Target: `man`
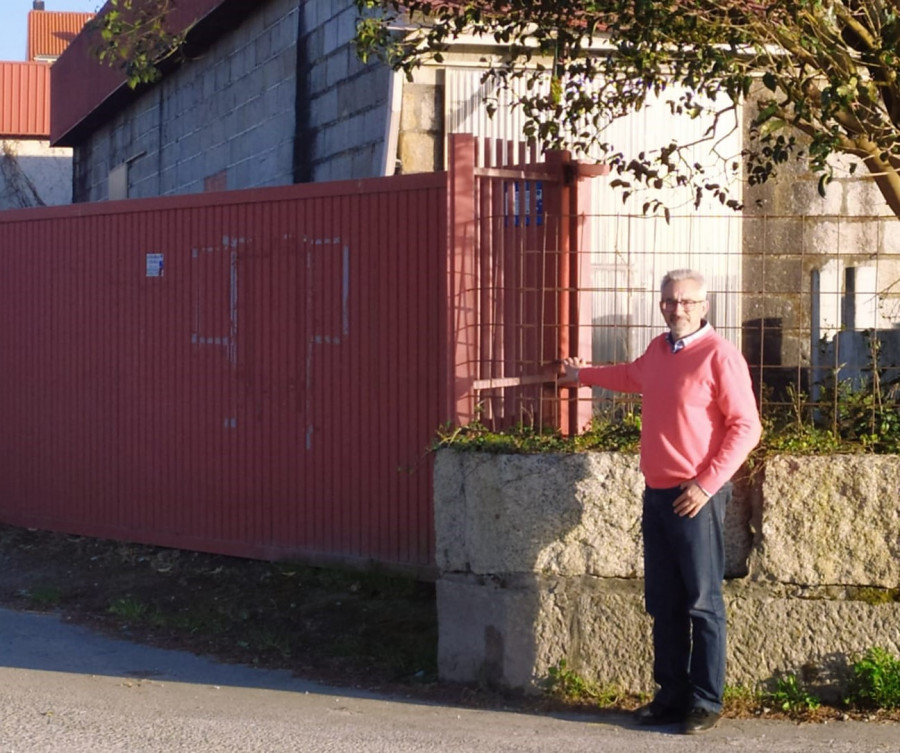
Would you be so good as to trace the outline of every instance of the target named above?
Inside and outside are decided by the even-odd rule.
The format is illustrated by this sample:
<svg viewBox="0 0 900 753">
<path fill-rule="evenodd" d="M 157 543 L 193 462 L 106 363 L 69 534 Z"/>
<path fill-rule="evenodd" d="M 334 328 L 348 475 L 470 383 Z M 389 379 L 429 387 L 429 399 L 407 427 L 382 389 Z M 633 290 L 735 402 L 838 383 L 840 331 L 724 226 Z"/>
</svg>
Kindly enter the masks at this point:
<svg viewBox="0 0 900 753">
<path fill-rule="evenodd" d="M 747 365 L 740 351 L 714 331 L 706 319 L 709 307 L 703 275 L 690 269 L 667 272 L 661 283 L 660 310 L 670 331 L 653 339 L 644 354 L 631 363 L 588 368 L 577 358 L 565 359 L 563 384 L 577 384 L 642 394 L 641 468 L 645 481 L 642 518 L 644 550 L 646 609 L 653 619 L 654 678 L 659 688 L 652 702 L 635 712 L 638 723 L 648 725 L 680 723 L 684 733 L 693 734 L 712 729 L 721 716 L 726 654 L 726 618 L 722 587 L 724 576 L 724 515 L 731 493 L 730 479 L 760 439 L 761 426 Z"/>
</svg>

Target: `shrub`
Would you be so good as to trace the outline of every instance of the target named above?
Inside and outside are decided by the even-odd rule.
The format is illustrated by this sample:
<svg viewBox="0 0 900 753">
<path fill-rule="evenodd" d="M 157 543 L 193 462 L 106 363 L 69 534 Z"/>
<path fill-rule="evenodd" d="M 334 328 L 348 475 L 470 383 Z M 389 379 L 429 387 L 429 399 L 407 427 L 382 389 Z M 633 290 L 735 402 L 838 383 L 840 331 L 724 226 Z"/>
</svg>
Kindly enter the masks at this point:
<svg viewBox="0 0 900 753">
<path fill-rule="evenodd" d="M 893 709 L 900 708 L 900 660 L 883 648 L 876 647 L 868 650 L 852 665 L 851 703 L 864 708 L 872 708 Z"/>
</svg>

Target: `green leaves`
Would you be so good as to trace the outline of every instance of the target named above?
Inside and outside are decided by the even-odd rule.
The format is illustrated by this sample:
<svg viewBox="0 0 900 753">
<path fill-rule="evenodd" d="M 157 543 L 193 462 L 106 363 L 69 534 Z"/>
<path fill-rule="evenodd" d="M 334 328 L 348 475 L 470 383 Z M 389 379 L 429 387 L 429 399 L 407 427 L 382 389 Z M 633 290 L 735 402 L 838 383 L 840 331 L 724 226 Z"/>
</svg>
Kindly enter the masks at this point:
<svg viewBox="0 0 900 753">
<path fill-rule="evenodd" d="M 174 0 L 109 0 L 108 8 L 91 22 L 91 26 L 97 33 L 97 40 L 93 49 L 98 59 L 109 66 L 123 71 L 131 88 L 157 81 L 161 76 L 159 63 L 181 51 L 190 28 L 171 33 L 167 25 L 169 15 L 174 6 Z"/>
<path fill-rule="evenodd" d="M 821 703 L 818 697 L 807 691 L 801 680 L 793 673 L 787 673 L 775 677 L 775 689 L 767 696 L 767 700 L 772 703 L 783 712 L 798 712 L 813 711 L 819 708 Z"/>
<path fill-rule="evenodd" d="M 853 675 L 852 688 L 850 702 L 865 708 L 876 708 L 893 709 L 900 708 L 900 660 L 884 648 L 876 647 L 868 650 L 854 662 L 851 668 Z"/>
<path fill-rule="evenodd" d="M 729 126 L 710 106 L 693 107 L 670 92 L 680 86 L 709 101 L 727 97 L 735 114 L 758 90 L 766 101 L 753 123 L 752 136 L 743 155 L 751 183 L 759 184 L 775 177 L 788 158 L 798 160 L 820 177 L 823 192 L 831 179 L 831 156 L 844 152 L 863 158 L 884 155 L 874 170 L 900 171 L 900 82 L 900 24 L 895 4 L 861 0 L 852 6 L 818 0 L 777 0 L 762 5 L 731 0 L 597 0 L 585 3 L 579 0 L 482 0 L 476 3 L 447 3 L 434 0 L 409 0 L 405 16 L 393 0 L 357 0 L 369 10 L 380 9 L 393 37 L 366 30 L 369 50 L 380 47 L 388 61 L 407 72 L 443 53 L 462 32 L 481 33 L 496 46 L 486 58 L 499 80 L 511 81 L 516 76 L 543 78 L 550 88 L 534 86 L 520 104 L 528 119 L 527 132 L 543 138 L 547 147 L 599 152 L 619 174 L 632 173 L 630 193 L 646 182 L 631 169 L 633 159 L 643 162 L 647 170 L 659 170 L 662 180 L 705 192 L 706 177 L 680 165 L 674 155 L 664 165 L 664 147 L 614 158 L 623 145 L 604 145 L 604 133 L 610 122 L 642 109 L 657 96 L 670 103 L 676 116 L 713 118 L 714 131 L 706 136 L 711 152 Z M 879 181 L 879 187 L 900 214 L 900 181 Z M 395 30 L 412 21 L 422 29 L 405 37 Z M 736 155 L 721 155 L 726 166 Z M 679 145 L 678 154 L 687 153 L 687 146 Z"/>
</svg>

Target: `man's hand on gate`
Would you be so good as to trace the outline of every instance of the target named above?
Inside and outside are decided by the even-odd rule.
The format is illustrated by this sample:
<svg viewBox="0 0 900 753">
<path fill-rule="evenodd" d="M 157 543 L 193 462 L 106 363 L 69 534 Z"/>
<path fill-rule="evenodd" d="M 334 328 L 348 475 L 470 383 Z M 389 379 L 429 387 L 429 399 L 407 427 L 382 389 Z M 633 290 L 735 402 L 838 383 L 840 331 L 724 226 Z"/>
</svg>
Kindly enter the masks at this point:
<svg viewBox="0 0 900 753">
<path fill-rule="evenodd" d="M 579 379 L 579 372 L 582 367 L 586 365 L 584 361 L 577 357 L 570 357 L 562 360 L 559 364 L 562 368 L 558 378 L 558 385 L 562 387 L 572 387 L 577 386 Z"/>
</svg>

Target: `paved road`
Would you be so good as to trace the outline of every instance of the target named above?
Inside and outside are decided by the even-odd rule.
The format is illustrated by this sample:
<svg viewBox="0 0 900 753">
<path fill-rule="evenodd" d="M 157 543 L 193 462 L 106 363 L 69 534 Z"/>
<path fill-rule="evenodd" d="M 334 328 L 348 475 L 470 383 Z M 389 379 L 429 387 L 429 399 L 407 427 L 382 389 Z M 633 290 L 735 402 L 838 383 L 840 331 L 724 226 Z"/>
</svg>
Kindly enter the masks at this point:
<svg viewBox="0 0 900 753">
<path fill-rule="evenodd" d="M 170 753 L 208 751 L 219 753 L 532 753 L 701 753 L 795 753 L 900 751 L 900 725 L 853 722 L 805 725 L 765 721 L 725 721 L 715 730 L 702 737 L 684 737 L 666 729 L 651 731 L 635 728 L 626 717 L 547 716 L 435 706 L 316 685 L 282 672 L 219 664 L 181 652 L 156 649 L 109 638 L 49 616 L 0 610 L 0 753 Z"/>
</svg>

